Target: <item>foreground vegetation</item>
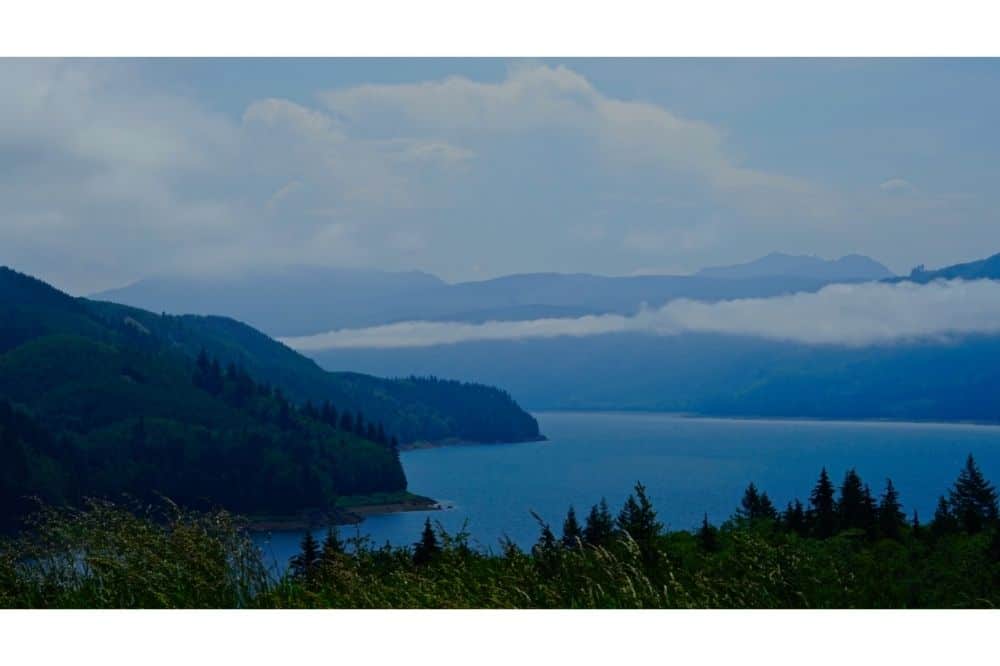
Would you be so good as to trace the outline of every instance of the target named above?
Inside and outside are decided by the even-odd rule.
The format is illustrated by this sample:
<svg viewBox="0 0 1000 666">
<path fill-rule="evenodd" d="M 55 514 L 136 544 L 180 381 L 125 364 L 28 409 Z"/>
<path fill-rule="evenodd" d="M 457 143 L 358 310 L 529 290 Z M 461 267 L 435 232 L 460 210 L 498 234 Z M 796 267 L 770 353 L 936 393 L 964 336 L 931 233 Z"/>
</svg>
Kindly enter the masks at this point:
<svg viewBox="0 0 1000 666">
<path fill-rule="evenodd" d="M 995 607 L 1000 604 L 1000 542 L 996 491 L 970 459 L 928 525 L 904 517 L 891 480 L 877 501 L 852 469 L 837 489 L 823 470 L 806 506 L 796 500 L 779 513 L 765 492 L 750 484 L 735 515 L 718 528 L 704 521 L 699 531 L 664 532 L 642 485 L 638 483 L 615 517 L 604 500 L 593 507 L 581 522 L 571 508 L 558 535 L 541 518 L 539 542 L 527 553 L 508 541 L 495 554 L 472 548 L 467 534 L 450 535 L 428 522 L 413 547 L 374 546 L 364 538 L 342 540 L 332 528 L 321 545 L 309 534 L 285 574 L 269 571 L 240 522 L 225 512 L 189 514 L 168 503 L 155 510 L 92 502 L 84 509 L 43 509 L 23 536 L 5 541 L 0 549 L 0 607 L 211 607 L 284 608 L 325 607 L 368 608 L 454 607 L 663 608 Z"/>
</svg>

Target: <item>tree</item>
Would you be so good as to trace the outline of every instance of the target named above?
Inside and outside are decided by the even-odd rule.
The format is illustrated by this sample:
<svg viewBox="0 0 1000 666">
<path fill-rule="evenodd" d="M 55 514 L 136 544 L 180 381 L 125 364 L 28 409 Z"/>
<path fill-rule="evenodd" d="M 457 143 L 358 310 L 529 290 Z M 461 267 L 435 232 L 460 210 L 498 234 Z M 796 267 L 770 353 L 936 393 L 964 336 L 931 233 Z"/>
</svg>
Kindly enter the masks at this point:
<svg viewBox="0 0 1000 666">
<path fill-rule="evenodd" d="M 577 519 L 574 507 L 570 506 L 563 524 L 562 543 L 566 548 L 575 548 L 582 542 L 583 533 Z"/>
<path fill-rule="evenodd" d="M 824 466 L 816 485 L 810 494 L 811 514 L 811 521 L 814 532 L 820 538 L 826 538 L 833 535 L 836 527 L 836 507 L 834 499 L 834 488 Z"/>
<path fill-rule="evenodd" d="M 318 543 L 312 534 L 311 530 L 306 530 L 305 534 L 301 542 L 299 554 L 292 558 L 291 567 L 294 576 L 307 579 L 311 577 L 314 572 L 320 556 Z"/>
<path fill-rule="evenodd" d="M 789 503 L 782 517 L 782 521 L 786 529 L 794 532 L 800 535 L 804 535 L 807 530 L 807 522 L 806 515 L 803 504 L 800 500 L 796 499 Z"/>
<path fill-rule="evenodd" d="M 531 514 L 539 524 L 540 528 L 540 535 L 538 540 L 533 549 L 534 555 L 543 557 L 553 553 L 557 547 L 557 541 L 548 523 L 543 520 L 538 514 L 532 511 Z"/>
<path fill-rule="evenodd" d="M 605 498 L 602 498 L 599 504 L 592 507 L 585 522 L 584 533 L 584 539 L 586 543 L 592 546 L 605 546 L 609 544 L 613 536 L 614 528 L 614 522 L 610 512 Z"/>
<path fill-rule="evenodd" d="M 862 481 L 855 469 L 851 468 L 846 473 L 840 489 L 840 497 L 836 506 L 839 523 L 839 527 L 843 529 L 862 529 L 866 527 L 866 518 L 865 493 Z"/>
<path fill-rule="evenodd" d="M 413 556 L 414 563 L 418 565 L 423 565 L 428 563 L 434 559 L 440 552 L 440 546 L 438 542 L 437 535 L 433 529 L 429 518 L 427 518 L 419 541 L 415 545 Z"/>
<path fill-rule="evenodd" d="M 718 550 L 718 545 L 717 532 L 716 528 L 709 523 L 706 512 L 703 517 L 703 521 L 701 526 L 696 535 L 699 546 L 704 552 L 710 553 Z"/>
<path fill-rule="evenodd" d="M 346 432 L 353 432 L 353 419 L 349 411 L 345 410 L 342 413 L 340 423 L 340 429 Z"/>
<path fill-rule="evenodd" d="M 776 520 L 778 516 L 775 507 L 766 492 L 760 493 L 752 481 L 746 489 L 743 497 L 741 501 L 741 505 L 737 512 L 738 516 L 752 522 L 756 522 L 762 519 Z"/>
<path fill-rule="evenodd" d="M 978 533 L 986 527 L 996 523 L 998 515 L 997 492 L 993 485 L 986 480 L 971 454 L 969 454 L 966 463 L 949 494 L 948 504 L 960 528 L 970 534 Z"/>
<path fill-rule="evenodd" d="M 958 522 L 955 517 L 947 500 L 942 495 L 939 499 L 932 522 L 931 531 L 934 537 L 940 537 L 946 534 L 952 534 L 958 530 Z"/>
<path fill-rule="evenodd" d="M 647 548 L 653 545 L 653 540 L 662 532 L 662 525 L 658 522 L 656 513 L 646 494 L 645 486 L 638 481 L 634 488 L 634 493 L 630 494 L 620 512 L 616 522 L 619 529 L 626 533 L 642 547 Z"/>
<path fill-rule="evenodd" d="M 335 562 L 340 555 L 344 553 L 344 543 L 340 540 L 338 531 L 335 525 L 329 525 L 327 533 L 322 545 L 319 563 L 321 568 L 325 569 Z"/>
<path fill-rule="evenodd" d="M 886 487 L 877 510 L 879 531 L 882 536 L 889 539 L 900 540 L 906 517 L 901 508 L 898 495 L 891 480 L 886 478 Z"/>
</svg>

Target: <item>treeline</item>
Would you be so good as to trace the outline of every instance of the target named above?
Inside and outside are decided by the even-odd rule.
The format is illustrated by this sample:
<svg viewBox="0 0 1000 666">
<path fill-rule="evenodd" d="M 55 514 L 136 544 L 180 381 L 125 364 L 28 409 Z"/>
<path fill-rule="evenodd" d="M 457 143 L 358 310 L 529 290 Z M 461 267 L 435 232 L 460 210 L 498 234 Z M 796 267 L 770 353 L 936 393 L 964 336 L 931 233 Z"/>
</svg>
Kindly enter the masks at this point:
<svg viewBox="0 0 1000 666">
<path fill-rule="evenodd" d="M 877 499 L 853 468 L 836 487 L 824 468 L 805 503 L 795 499 L 779 512 L 767 494 L 750 483 L 733 515 L 717 528 L 705 518 L 697 531 L 666 531 L 641 482 L 614 513 L 603 498 L 581 520 L 570 506 L 559 534 L 539 516 L 540 536 L 528 553 L 506 539 L 498 555 L 471 549 L 467 534 L 450 535 L 426 521 L 419 539 L 409 548 L 374 548 L 363 539 L 355 539 L 350 556 L 334 531 L 321 546 L 307 542 L 269 604 L 298 606 L 625 607 L 992 607 L 1000 603 L 1000 529 L 996 488 L 982 474 L 971 454 L 951 488 L 940 498 L 937 511 L 927 525 L 903 514 L 898 491 L 888 478 Z"/>
<path fill-rule="evenodd" d="M 570 508 L 559 531 L 541 519 L 538 543 L 526 551 L 505 539 L 496 553 L 471 546 L 468 533 L 449 534 L 428 519 L 412 547 L 375 546 L 365 537 L 344 538 L 332 527 L 321 542 L 306 534 L 302 550 L 283 574 L 269 568 L 239 521 L 226 512 L 207 514 L 183 512 L 170 503 L 136 509 L 92 501 L 83 511 L 45 510 L 20 537 L 0 541 L 0 607 L 134 607 L 553 608 L 924 608 L 995 607 L 1000 604 L 1000 526 L 997 519 L 997 491 L 970 458 L 929 522 L 903 516 L 897 491 L 888 481 L 877 499 L 851 470 L 838 487 L 822 472 L 808 500 L 779 511 L 764 491 L 749 485 L 732 517 L 715 527 L 706 518 L 699 530 L 666 531 L 641 483 L 615 511 L 603 499 L 580 517 Z"/>
<path fill-rule="evenodd" d="M 26 350 L 25 364 L 5 362 L 0 355 L 0 394 L 16 395 L 22 406 L 0 397 L 0 525 L 14 525 L 32 505 L 33 497 L 48 503 L 78 505 L 87 497 L 117 498 L 125 495 L 148 501 L 163 495 L 191 508 L 223 507 L 243 514 L 281 514 L 331 509 L 340 496 L 405 491 L 406 483 L 395 438 L 360 414 L 342 415 L 333 426 L 333 405 L 294 407 L 279 390 L 257 382 L 233 364 L 223 370 L 217 360 L 201 355 L 184 380 L 175 364 L 164 365 L 158 353 L 116 350 L 87 343 L 50 340 L 15 353 L 14 361 Z M 76 364 L 69 374 L 82 378 L 79 384 L 63 386 L 56 394 L 34 392 L 31 382 L 49 375 L 47 365 L 65 367 Z"/>
<path fill-rule="evenodd" d="M 331 401 L 325 399 L 318 408 L 311 400 L 298 407 L 292 406 L 280 388 L 273 388 L 269 383 L 256 383 L 241 365 L 229 361 L 224 372 L 218 358 L 211 356 L 203 349 L 197 357 L 192 381 L 195 386 L 238 407 L 245 407 L 253 396 L 259 395 L 275 399 L 278 407 L 275 419 L 276 425 L 286 430 L 294 426 L 292 412 L 296 410 L 302 419 L 321 422 L 333 429 L 377 443 L 389 448 L 398 458 L 399 441 L 395 435 L 388 435 L 382 423 L 368 420 L 360 410 L 339 412 Z"/>
</svg>

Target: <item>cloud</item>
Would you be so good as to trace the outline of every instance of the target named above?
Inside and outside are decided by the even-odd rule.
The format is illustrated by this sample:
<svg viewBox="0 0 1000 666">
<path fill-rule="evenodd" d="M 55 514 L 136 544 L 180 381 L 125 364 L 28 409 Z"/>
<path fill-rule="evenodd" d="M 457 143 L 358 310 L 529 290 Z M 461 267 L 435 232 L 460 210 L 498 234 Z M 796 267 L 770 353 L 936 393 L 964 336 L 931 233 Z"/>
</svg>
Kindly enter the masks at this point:
<svg viewBox="0 0 1000 666">
<path fill-rule="evenodd" d="M 709 124 L 681 116 L 663 107 L 642 101 L 617 99 L 601 93 L 585 77 L 567 67 L 523 64 L 510 69 L 505 79 L 497 83 L 484 83 L 460 77 L 410 84 L 366 85 L 328 91 L 320 96 L 328 109 L 344 122 L 368 130 L 374 127 L 404 128 L 419 135 L 444 136 L 459 143 L 479 141 L 486 137 L 520 136 L 531 132 L 554 132 L 583 139 L 612 169 L 627 166 L 654 170 L 660 178 L 682 175 L 757 212 L 768 213 L 779 207 L 792 208 L 799 214 L 811 214 L 829 205 L 828 196 L 806 181 L 741 165 L 726 150 L 724 132 Z"/>
<path fill-rule="evenodd" d="M 608 314 L 577 318 L 492 322 L 477 324 L 450 322 L 406 322 L 361 329 L 345 329 L 312 336 L 283 339 L 286 344 L 304 353 L 337 348 L 373 348 L 418 347 L 477 341 L 604 335 L 614 333 L 642 333 L 660 335 L 688 333 L 715 333 L 759 337 L 807 344 L 864 346 L 910 339 L 939 338 L 954 334 L 1000 332 L 1000 282 L 987 280 L 971 281 L 937 281 L 922 285 L 908 282 L 830 285 L 817 292 L 770 298 L 739 299 L 714 303 L 677 299 L 657 309 L 646 308 L 633 316 Z"/>
<path fill-rule="evenodd" d="M 893 178 L 883 182 L 879 185 L 879 189 L 884 192 L 891 194 L 907 194 L 916 192 L 917 190 L 915 186 L 907 180 L 900 178 Z"/>
</svg>

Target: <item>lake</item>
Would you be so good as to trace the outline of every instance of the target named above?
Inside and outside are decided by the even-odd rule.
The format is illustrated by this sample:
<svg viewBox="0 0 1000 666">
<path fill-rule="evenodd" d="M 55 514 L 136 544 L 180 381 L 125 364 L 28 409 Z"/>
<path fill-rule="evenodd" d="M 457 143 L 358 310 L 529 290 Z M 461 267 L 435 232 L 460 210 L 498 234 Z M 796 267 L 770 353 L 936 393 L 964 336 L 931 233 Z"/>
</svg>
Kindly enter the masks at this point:
<svg viewBox="0 0 1000 666">
<path fill-rule="evenodd" d="M 540 528 L 529 512 L 533 510 L 550 522 L 558 535 L 568 506 L 574 504 L 581 522 L 591 505 L 605 496 L 615 512 L 636 482 L 643 481 L 664 525 L 674 529 L 696 528 L 705 513 L 715 524 L 732 515 L 748 482 L 752 481 L 769 494 L 780 509 L 796 496 L 805 503 L 821 468 L 825 466 L 837 485 L 852 465 L 878 496 L 890 476 L 909 515 L 915 508 L 924 522 L 931 518 L 938 498 L 952 484 L 969 452 L 974 455 L 988 479 L 1000 483 L 1000 427 L 957 424 L 710 419 L 646 413 L 541 412 L 534 415 L 550 441 L 499 445 L 463 445 L 407 451 L 401 455 L 411 491 L 432 497 L 453 508 L 442 511 L 393 514 L 368 518 L 358 529 L 378 543 L 410 544 L 417 540 L 427 515 L 453 533 L 466 522 L 474 544 L 498 551 L 498 540 L 505 534 L 524 548 L 535 542 Z M 302 532 L 281 532 L 256 536 L 267 556 L 282 564 L 297 551 Z M 354 535 L 354 526 L 340 527 L 343 537 Z"/>
</svg>

